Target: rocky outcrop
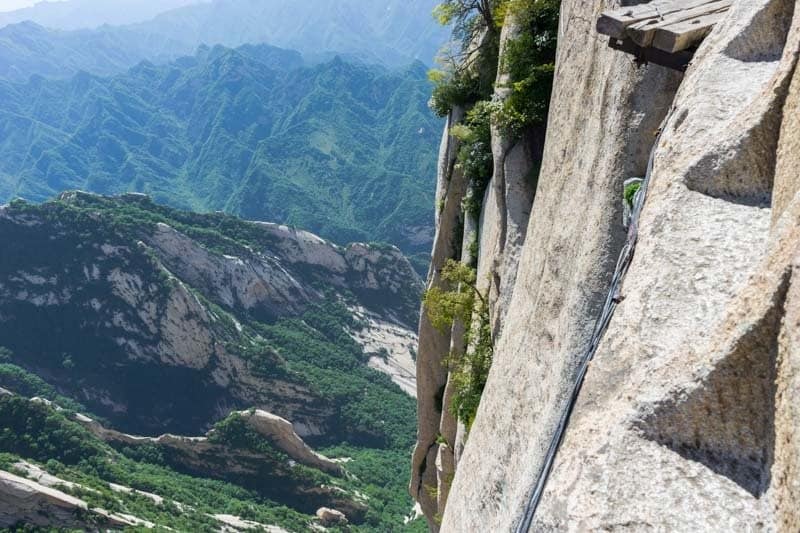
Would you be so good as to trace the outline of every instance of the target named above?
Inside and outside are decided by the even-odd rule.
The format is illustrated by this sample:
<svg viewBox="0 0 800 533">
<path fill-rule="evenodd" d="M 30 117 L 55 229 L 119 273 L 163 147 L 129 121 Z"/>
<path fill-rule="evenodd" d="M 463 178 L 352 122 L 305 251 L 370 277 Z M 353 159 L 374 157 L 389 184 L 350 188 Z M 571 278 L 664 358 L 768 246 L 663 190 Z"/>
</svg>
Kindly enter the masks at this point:
<svg viewBox="0 0 800 533">
<path fill-rule="evenodd" d="M 77 528 L 89 531 L 98 531 L 108 528 L 123 528 L 143 525 L 152 527 L 152 524 L 130 519 L 110 513 L 101 509 L 90 509 L 85 501 L 40 483 L 0 470 L 0 527 L 9 527 L 21 525 L 44 527 Z"/>
<path fill-rule="evenodd" d="M 791 448 L 798 422 L 786 400 L 786 388 L 796 379 L 791 342 L 787 343 L 793 304 L 790 295 L 798 248 L 797 167 L 792 178 L 775 181 L 782 118 L 793 119 L 783 110 L 800 49 L 800 22 L 792 1 L 764 0 L 737 4 L 702 46 L 678 93 L 656 153 L 651 187 L 641 221 L 639 244 L 624 286 L 625 299 L 612 321 L 590 373 L 537 516 L 534 528 L 562 527 L 577 520 L 592 528 L 604 528 L 613 520 L 675 530 L 760 529 L 790 531 L 796 530 L 797 509 L 791 499 L 796 451 Z M 577 497 L 594 509 L 591 517 L 563 508 L 563 502 Z M 659 499 L 642 497 L 658 489 Z M 780 202 L 772 204 L 773 190 Z"/>
<path fill-rule="evenodd" d="M 246 423 L 260 435 L 266 439 L 274 446 L 299 463 L 339 476 L 343 475 L 344 472 L 341 465 L 314 451 L 298 436 L 290 422 L 280 417 L 262 410 L 251 410 L 238 413 Z"/>
<path fill-rule="evenodd" d="M 480 290 L 488 295 L 494 343 L 502 348 L 505 337 L 514 341 L 504 351 L 521 366 L 520 353 L 529 353 L 532 338 L 542 334 L 549 344 L 539 348 L 559 363 L 548 368 L 555 383 L 567 384 L 579 346 L 590 336 L 594 316 L 624 237 L 620 221 L 622 179 L 643 175 L 654 134 L 678 84 L 679 76 L 664 69 L 639 70 L 627 59 L 611 51 L 594 36 L 589 14 L 562 25 L 564 29 L 560 57 L 580 48 L 583 52 L 569 64 L 560 59 L 548 133 L 552 157 L 541 162 L 540 181 L 535 181 L 542 150 L 543 132 L 533 130 L 516 139 L 508 138 L 494 125 L 492 143 L 494 170 L 475 231 L 479 240 L 477 275 Z M 519 476 L 520 465 L 508 454 L 522 445 L 511 435 L 510 440 L 491 437 L 492 429 L 477 421 L 468 438 L 476 441 L 460 457 L 465 435 L 464 427 L 454 433 L 455 422 L 420 402 L 420 438 L 417 453 L 425 446 L 424 436 L 435 431 L 422 432 L 423 420 L 432 419 L 451 436 L 443 469 L 437 474 L 427 460 L 428 483 L 443 493 L 443 484 L 453 483 L 449 499 L 468 499 L 467 494 L 481 492 L 502 501 L 509 496 L 480 488 L 458 486 L 479 476 L 505 487 L 504 476 Z M 517 366 L 509 366 L 503 378 L 492 377 L 484 402 L 497 401 L 490 418 L 517 420 L 521 414 L 508 409 L 508 398 L 533 394 L 540 384 L 541 376 L 528 381 Z M 449 350 L 439 345 L 424 346 L 424 316 L 420 332 L 420 359 L 430 357 L 437 368 L 430 375 L 428 367 L 418 367 L 418 392 L 442 371 L 442 358 Z M 483 520 L 482 504 L 465 511 L 467 504 L 460 501 L 452 506 L 460 510 L 453 530 L 501 527 Z M 503 27 L 501 50 L 519 31 L 512 16 Z M 424 504 L 425 496 L 418 496 L 431 523 L 437 514 L 447 516 L 443 500 L 436 507 Z M 507 74 L 499 70 L 495 98 L 501 100 L 508 94 Z M 558 406 L 534 405 L 530 409 L 553 422 Z M 596 91 L 592 85 L 612 74 L 619 81 L 607 92 Z M 513 301 L 517 286 L 529 287 L 523 303 Z M 440 220 L 441 240 L 446 241 L 453 235 Z M 531 419 L 518 426 L 520 434 L 527 432 L 522 425 L 540 426 L 542 422 Z M 491 391 L 495 385 L 513 389 L 496 396 Z M 469 473 L 462 482 L 457 472 L 465 464 Z M 614 107 L 607 117 L 598 113 L 604 106 Z M 427 443 L 434 458 L 440 445 Z M 518 498 L 529 487 L 520 480 Z M 495 377 L 505 363 L 500 362 L 492 372 Z M 576 216 L 576 205 L 581 205 L 581 216 Z M 522 469 L 536 469 L 532 463 Z M 558 332 L 559 346 L 553 343 Z"/>
<path fill-rule="evenodd" d="M 204 288 L 204 293 L 213 294 L 214 300 L 229 308 L 241 307 L 249 311 L 259 310 L 274 317 L 297 312 L 312 299 L 300 282 L 291 275 L 276 258 L 254 253 L 251 257 L 239 257 L 217 254 L 197 244 L 194 240 L 163 223 L 159 223 L 146 243 L 152 247 L 167 269 L 191 285 Z"/>
<path fill-rule="evenodd" d="M 362 325 L 361 329 L 352 331 L 351 335 L 369 357 L 368 366 L 386 374 L 404 391 L 411 396 L 416 397 L 416 365 L 415 360 L 418 341 L 417 335 L 403 327 L 386 321 L 362 308 L 353 308 L 352 312 Z"/>
<path fill-rule="evenodd" d="M 213 300 L 226 308 L 241 308 L 249 312 L 261 313 L 272 318 L 297 314 L 310 303 L 322 299 L 325 295 L 309 281 L 324 281 L 325 285 L 351 291 L 360 297 L 362 305 L 394 322 L 408 327 L 416 314 L 410 302 L 421 290 L 416 273 L 397 247 L 356 243 L 341 247 L 308 232 L 277 224 L 259 223 L 266 246 L 262 249 L 250 249 L 247 253 L 236 256 L 212 252 L 190 237 L 163 223 L 158 223 L 152 233 L 144 239 L 167 269 L 193 287 L 201 288 L 204 294 L 213 295 Z"/>
<path fill-rule="evenodd" d="M 122 513 L 112 513 L 100 508 L 90 508 L 85 501 L 64 492 L 97 492 L 96 489 L 53 476 L 37 465 L 19 461 L 12 466 L 22 476 L 0 470 L 0 527 L 9 527 L 22 525 L 59 528 L 72 527 L 87 531 L 98 531 L 122 529 L 133 527 L 152 529 L 157 527 L 155 523 Z M 270 533 L 288 533 L 282 528 L 247 520 L 231 515 L 218 514 L 211 516 L 222 525 L 222 530 L 231 532 L 253 530 L 266 531 Z M 134 494 L 144 497 L 159 506 L 164 505 L 164 497 L 112 483 L 108 487 L 117 493 Z M 185 506 L 172 500 L 171 504 L 181 511 L 186 510 Z"/>
<path fill-rule="evenodd" d="M 397 247 L 354 243 L 344 248 L 306 232 L 274 224 L 244 222 L 224 215 L 195 215 L 157 206 L 144 195 L 105 197 L 79 192 L 67 192 L 57 201 L 35 207 L 20 201 L 0 208 L 0 240 L 13 244 L 0 264 L 0 334 L 3 344 L 24 355 L 28 369 L 54 376 L 52 381 L 124 431 L 147 434 L 166 431 L 196 435 L 233 410 L 254 406 L 291 420 L 297 433 L 304 437 L 321 435 L 335 426 L 337 413 L 297 375 L 284 371 L 282 356 L 253 328 L 253 320 L 263 324 L 302 316 L 309 308 L 337 303 L 361 309 L 381 326 L 361 328 L 354 312 L 352 333 L 370 337 L 370 355 L 398 351 L 397 338 L 406 336 L 409 344 L 417 343 L 410 326 L 416 322 L 421 281 Z M 410 349 L 403 356 L 371 362 L 372 367 L 391 376 L 410 392 L 414 387 Z M 80 384 L 58 368 L 95 357 L 91 370 L 82 372 Z M 139 380 L 121 378 L 140 373 L 148 378 Z M 393 336 L 369 333 L 392 330 Z M 127 414 L 148 412 L 147 416 L 132 417 Z"/>
<path fill-rule="evenodd" d="M 417 369 L 418 430 L 416 446 L 412 458 L 411 495 L 420 505 L 432 528 L 437 527 L 438 502 L 437 497 L 439 477 L 435 466 L 439 447 L 437 442 L 442 416 L 448 417 L 447 410 L 443 410 L 443 398 L 448 376 L 442 359 L 450 351 L 451 337 L 450 332 L 442 332 L 433 326 L 423 310 L 420 318 Z M 461 203 L 467 191 L 467 184 L 462 172 L 455 165 L 458 140 L 448 130 L 463 118 L 463 109 L 454 109 L 448 118 L 442 140 L 438 169 L 436 230 L 427 287 L 441 287 L 440 271 L 447 260 L 456 258 L 461 239 L 460 230 L 463 226 Z"/>
<path fill-rule="evenodd" d="M 263 450 L 245 448 L 215 437 L 215 428 L 203 436 L 190 437 L 167 434 L 156 437 L 135 436 L 110 429 L 84 415 L 78 414 L 73 418 L 100 439 L 113 445 L 135 447 L 156 444 L 175 469 L 201 477 L 231 481 L 254 490 L 271 499 L 297 508 L 308 514 L 313 514 L 318 507 L 327 505 L 344 510 L 350 515 L 360 520 L 367 509 L 359 497 L 335 486 L 319 485 L 293 472 L 296 463 L 340 477 L 346 475 L 342 465 L 316 452 L 299 437 L 289 421 L 265 411 L 254 409 L 231 414 L 236 416 L 268 445 L 283 456 Z"/>
<path fill-rule="evenodd" d="M 494 165 L 493 174 L 486 193 L 478 227 L 474 230 L 479 239 L 478 272 L 479 287 L 486 293 L 491 303 L 490 313 L 495 337 L 499 335 L 510 301 L 511 289 L 515 283 L 520 255 L 525 239 L 535 193 L 544 140 L 544 128 L 534 128 L 522 133 L 521 138 L 509 134 L 493 123 L 492 128 L 492 152 Z M 500 39 L 500 56 L 504 55 L 509 42 L 518 37 L 521 31 L 514 16 L 510 15 L 505 22 Z M 501 66 L 496 77 L 494 101 L 501 102 L 508 98 L 511 91 L 511 78 Z"/>
<path fill-rule="evenodd" d="M 321 470 L 333 475 L 342 476 L 344 471 L 340 464 L 314 451 L 295 432 L 291 422 L 271 413 L 261 410 L 254 409 L 236 413 L 246 424 L 273 446 L 298 463 Z M 156 437 L 145 437 L 131 435 L 103 427 L 100 423 L 84 415 L 76 414 L 76 420 L 86 427 L 96 436 L 107 442 L 133 445 L 156 444 L 175 449 L 182 449 L 192 454 L 205 454 L 214 449 L 222 449 L 221 445 L 216 447 L 208 438 L 213 432 L 201 437 L 189 437 L 166 434 Z"/>
<path fill-rule="evenodd" d="M 324 527 L 341 526 L 347 525 L 348 521 L 344 513 L 337 510 L 323 507 L 317 510 L 316 515 L 320 522 Z"/>
<path fill-rule="evenodd" d="M 792 0 L 736 2 L 701 45 L 685 75 L 652 64 L 637 66 L 630 56 L 611 50 L 593 28 L 600 12 L 617 2 L 562 1 L 559 51 L 541 172 L 513 283 L 497 286 L 494 362 L 475 422 L 458 463 L 441 525 L 442 531 L 517 531 L 533 509 L 530 531 L 643 530 L 668 531 L 796 531 L 800 524 L 797 431 L 800 421 L 793 397 L 798 391 L 796 272 L 800 248 L 800 211 L 797 120 L 800 85 L 797 64 L 800 51 L 800 17 Z M 579 361 L 586 352 L 626 234 L 621 222 L 623 182 L 646 175 L 651 152 L 653 163 L 634 256 L 619 293 L 612 295 L 617 306 L 588 371 L 538 508 L 528 507 L 562 413 L 568 408 Z M 504 257 L 488 250 L 479 260 L 485 266 Z M 494 229 L 490 242 L 499 247 L 503 233 Z M 482 225 L 492 207 L 485 204 Z"/>
<path fill-rule="evenodd" d="M 224 526 L 221 529 L 222 532 L 235 531 L 249 531 L 253 530 L 258 531 L 264 531 L 267 533 L 289 533 L 285 529 L 276 526 L 266 525 L 256 522 L 250 520 L 246 520 L 238 516 L 223 514 L 217 514 L 212 516 Z"/>
</svg>

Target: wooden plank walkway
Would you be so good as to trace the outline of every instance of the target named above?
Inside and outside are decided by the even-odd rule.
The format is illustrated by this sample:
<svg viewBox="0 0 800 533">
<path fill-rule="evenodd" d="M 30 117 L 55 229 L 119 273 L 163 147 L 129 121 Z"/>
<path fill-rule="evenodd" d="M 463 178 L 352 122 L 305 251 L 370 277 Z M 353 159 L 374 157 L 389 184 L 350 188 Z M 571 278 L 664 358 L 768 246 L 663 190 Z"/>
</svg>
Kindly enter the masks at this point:
<svg viewBox="0 0 800 533">
<path fill-rule="evenodd" d="M 597 23 L 597 31 L 619 41 L 629 40 L 641 48 L 653 48 L 668 53 L 677 53 L 688 49 L 698 44 L 706 37 L 716 23 L 721 20 L 732 5 L 733 0 L 655 0 L 649 3 L 626 7 L 602 13 Z"/>
</svg>

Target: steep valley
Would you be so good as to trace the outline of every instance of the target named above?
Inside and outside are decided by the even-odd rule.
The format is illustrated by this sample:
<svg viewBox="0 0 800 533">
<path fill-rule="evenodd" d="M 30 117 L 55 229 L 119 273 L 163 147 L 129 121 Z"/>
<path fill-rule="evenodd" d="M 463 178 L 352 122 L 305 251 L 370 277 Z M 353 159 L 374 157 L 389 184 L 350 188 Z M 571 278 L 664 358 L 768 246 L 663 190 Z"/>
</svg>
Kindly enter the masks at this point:
<svg viewBox="0 0 800 533">
<path fill-rule="evenodd" d="M 306 523 L 322 506 L 344 512 L 354 525 L 400 523 L 412 504 L 403 494 L 403 478 L 373 469 L 378 460 L 402 465 L 413 440 L 413 382 L 403 381 L 406 393 L 387 375 L 372 369 L 371 360 L 400 361 L 413 358 L 420 279 L 397 247 L 355 244 L 342 248 L 307 232 L 275 224 L 251 223 L 223 214 L 201 215 L 160 206 L 136 193 L 113 198 L 73 191 L 40 206 L 17 200 L 0 209 L 0 271 L 0 332 L 5 360 L 0 365 L 0 387 L 15 393 L 0 400 L 6 432 L 26 438 L 0 438 L 0 448 L 7 462 L 34 461 L 49 472 L 92 487 L 112 483 L 143 491 L 172 471 L 225 484 L 230 495 L 241 486 L 278 527 Z M 338 465 L 312 452 L 302 440 L 349 460 Z M 161 488 L 157 495 L 186 504 L 176 487 Z M 48 445 L 70 434 L 73 452 Z M 398 346 L 369 340 L 390 338 L 388 331 L 407 342 Z M 157 523 L 165 526 L 187 518 L 179 511 Z M 113 499 L 101 508 L 133 510 Z M 110 473 L 98 465 L 104 455 L 115 466 Z M 280 521 L 271 510 L 281 508 L 291 519 Z M 55 403 L 30 403 L 32 397 L 43 397 Z M 152 509 L 137 518 L 154 522 Z M 130 479 L 132 468 L 145 477 Z M 165 433 L 188 436 L 154 438 Z"/>
</svg>

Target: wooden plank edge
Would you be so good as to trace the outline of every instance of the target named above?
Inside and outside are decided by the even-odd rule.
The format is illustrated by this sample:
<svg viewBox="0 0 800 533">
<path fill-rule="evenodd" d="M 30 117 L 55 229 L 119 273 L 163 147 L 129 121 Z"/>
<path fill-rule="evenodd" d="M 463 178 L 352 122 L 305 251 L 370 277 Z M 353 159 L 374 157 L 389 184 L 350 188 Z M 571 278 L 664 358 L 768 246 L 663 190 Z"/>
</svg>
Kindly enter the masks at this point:
<svg viewBox="0 0 800 533">
<path fill-rule="evenodd" d="M 632 25 L 643 23 L 649 19 L 660 18 L 689 9 L 730 9 L 733 0 L 698 0 L 687 5 L 678 4 L 673 2 L 656 2 L 601 12 L 596 25 L 596 30 L 601 34 L 620 39 L 625 38 L 627 28 Z"/>
<path fill-rule="evenodd" d="M 676 24 L 659 28 L 655 33 L 652 43 L 653 47 L 666 52 L 673 53 L 688 49 L 702 41 L 713 29 L 716 24 L 723 20 L 728 11 L 726 10 L 705 16 L 711 19 L 711 23 L 706 23 L 693 27 L 693 20 L 682 21 Z"/>
<path fill-rule="evenodd" d="M 654 46 L 663 50 L 662 46 L 656 46 L 654 41 L 659 31 L 671 29 L 671 33 L 675 34 L 676 40 L 673 46 L 681 45 L 684 40 L 679 38 L 680 31 L 702 34 L 697 41 L 708 34 L 713 26 L 719 21 L 719 17 L 714 16 L 720 13 L 726 13 L 730 7 L 719 7 L 712 9 L 703 6 L 703 8 L 691 9 L 683 13 L 676 13 L 665 19 L 660 21 L 653 20 L 640 22 L 628 27 L 626 33 L 637 45 L 644 47 Z M 693 29 L 708 28 L 705 32 L 692 32 Z M 692 43 L 688 44 L 679 49 L 688 48 Z M 685 25 L 688 21 L 691 25 Z M 678 51 L 676 50 L 664 50 L 668 51 Z"/>
</svg>

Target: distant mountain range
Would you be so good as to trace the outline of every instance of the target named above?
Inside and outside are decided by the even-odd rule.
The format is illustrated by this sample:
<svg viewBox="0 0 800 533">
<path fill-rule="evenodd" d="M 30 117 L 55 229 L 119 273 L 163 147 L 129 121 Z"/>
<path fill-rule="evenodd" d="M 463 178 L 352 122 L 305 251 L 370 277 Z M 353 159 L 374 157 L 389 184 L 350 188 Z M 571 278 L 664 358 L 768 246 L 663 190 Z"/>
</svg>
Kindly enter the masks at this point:
<svg viewBox="0 0 800 533">
<path fill-rule="evenodd" d="M 0 13 L 0 27 L 26 21 L 32 21 L 49 28 L 67 30 L 95 28 L 104 24 L 115 25 L 129 24 L 148 20 L 166 11 L 207 0 L 55 0 L 48 1 L 44 0 L 30 7 L 4 13 Z"/>
<path fill-rule="evenodd" d="M 124 74 L 103 79 L 83 72 L 67 80 L 48 80 L 36 76 L 26 83 L 0 82 L 0 202 L 19 196 L 38 202 L 71 188 L 109 194 L 136 191 L 150 194 L 157 201 L 195 210 L 222 210 L 249 218 L 297 225 L 338 242 L 385 241 L 398 245 L 409 254 L 426 252 L 430 244 L 437 137 L 441 126 L 426 105 L 429 92 L 425 66 L 419 63 L 401 71 L 348 63 L 338 58 L 312 66 L 305 65 L 299 53 L 262 45 L 230 49 L 218 46 L 162 66 L 144 62 Z"/>
<path fill-rule="evenodd" d="M 25 82 L 30 76 L 67 77 L 84 70 L 95 75 L 108 75 L 122 72 L 143 60 L 161 63 L 194 53 L 200 45 L 237 47 L 244 44 L 266 44 L 298 50 L 311 60 L 326 60 L 336 54 L 368 63 L 381 63 L 391 67 L 406 66 L 416 59 L 430 65 L 438 49 L 447 39 L 447 31 L 436 23 L 430 14 L 437 0 L 375 2 L 368 0 L 308 0 L 301 2 L 290 0 L 216 0 L 209 2 L 178 0 L 159 2 L 124 0 L 112 3 L 96 0 L 72 0 L 65 2 L 42 3 L 30 8 L 0 15 L 0 78 Z"/>
<path fill-rule="evenodd" d="M 21 82 L 26 82 L 32 75 L 50 78 L 67 78 L 83 71 L 102 76 L 117 74 L 123 72 L 142 61 L 148 60 L 157 63 L 166 63 L 180 56 L 194 53 L 195 49 L 187 44 L 163 36 L 153 35 L 146 37 L 136 31 L 125 28 L 102 27 L 95 30 L 81 30 L 71 31 L 51 30 L 33 22 L 23 22 L 0 28 L 0 79 Z"/>
</svg>

